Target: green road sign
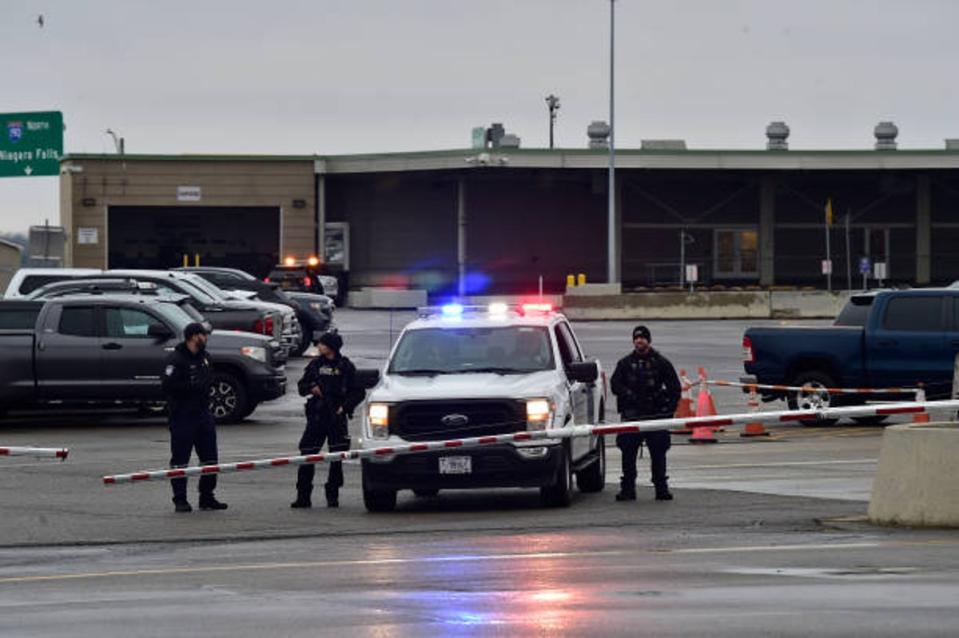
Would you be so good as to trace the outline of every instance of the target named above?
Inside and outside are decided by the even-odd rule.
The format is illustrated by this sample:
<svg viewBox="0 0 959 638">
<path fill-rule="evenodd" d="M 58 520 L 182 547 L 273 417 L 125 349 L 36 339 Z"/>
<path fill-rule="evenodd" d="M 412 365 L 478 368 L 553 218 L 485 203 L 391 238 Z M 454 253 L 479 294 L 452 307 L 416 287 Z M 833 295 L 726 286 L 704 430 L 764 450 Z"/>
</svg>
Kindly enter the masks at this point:
<svg viewBox="0 0 959 638">
<path fill-rule="evenodd" d="M 60 159 L 63 153 L 63 121 L 61 111 L 48 112 L 16 113 L 0 114 L 0 177 L 21 177 L 58 175 Z"/>
</svg>

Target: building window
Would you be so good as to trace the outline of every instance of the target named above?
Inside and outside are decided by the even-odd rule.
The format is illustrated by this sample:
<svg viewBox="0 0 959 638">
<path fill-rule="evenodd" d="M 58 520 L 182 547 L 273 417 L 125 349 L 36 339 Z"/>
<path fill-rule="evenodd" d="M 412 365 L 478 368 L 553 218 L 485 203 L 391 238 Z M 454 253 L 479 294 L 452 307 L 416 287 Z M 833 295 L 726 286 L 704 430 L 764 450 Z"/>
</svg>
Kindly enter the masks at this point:
<svg viewBox="0 0 959 638">
<path fill-rule="evenodd" d="M 758 278 L 759 272 L 758 233 L 757 229 L 716 229 L 714 233 L 714 278 Z"/>
</svg>

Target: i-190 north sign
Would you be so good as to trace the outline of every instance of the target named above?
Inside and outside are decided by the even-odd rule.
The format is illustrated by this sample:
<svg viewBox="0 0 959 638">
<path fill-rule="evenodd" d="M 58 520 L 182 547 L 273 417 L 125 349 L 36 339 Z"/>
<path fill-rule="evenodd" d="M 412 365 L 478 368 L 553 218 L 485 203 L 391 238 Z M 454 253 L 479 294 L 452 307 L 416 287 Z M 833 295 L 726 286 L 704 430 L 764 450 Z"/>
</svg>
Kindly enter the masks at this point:
<svg viewBox="0 0 959 638">
<path fill-rule="evenodd" d="M 41 112 L 0 114 L 0 177 L 21 177 L 58 175 L 60 159 L 63 153 L 63 120 L 61 111 Z"/>
</svg>

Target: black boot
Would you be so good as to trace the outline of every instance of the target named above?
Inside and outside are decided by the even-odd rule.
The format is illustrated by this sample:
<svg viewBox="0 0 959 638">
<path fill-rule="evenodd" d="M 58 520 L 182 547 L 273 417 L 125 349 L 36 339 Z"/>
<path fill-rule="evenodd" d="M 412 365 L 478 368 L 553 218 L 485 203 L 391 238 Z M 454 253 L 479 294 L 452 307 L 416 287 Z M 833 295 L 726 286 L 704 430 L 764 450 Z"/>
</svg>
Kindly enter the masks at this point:
<svg viewBox="0 0 959 638">
<path fill-rule="evenodd" d="M 616 494 L 615 499 L 617 501 L 635 501 L 636 499 L 635 483 L 631 481 L 629 482 L 622 478 L 620 492 Z"/>
<path fill-rule="evenodd" d="M 200 509 L 205 511 L 214 510 L 227 510 L 228 505 L 219 501 L 214 496 L 210 495 L 209 496 L 201 497 L 199 504 Z"/>
<path fill-rule="evenodd" d="M 312 508 L 311 497 L 309 493 L 298 492 L 296 500 L 290 504 L 290 508 Z"/>
<path fill-rule="evenodd" d="M 659 501 L 668 501 L 673 500 L 674 497 L 668 488 L 668 485 L 665 481 L 655 484 L 655 499 Z"/>
<path fill-rule="evenodd" d="M 174 500 L 175 512 L 180 513 L 188 513 L 193 511 L 193 509 L 188 501 L 184 500 Z"/>
<path fill-rule="evenodd" d="M 327 506 L 331 508 L 336 508 L 339 506 L 338 497 L 338 488 L 334 486 L 330 485 L 325 485 L 325 491 L 327 503 Z"/>
</svg>

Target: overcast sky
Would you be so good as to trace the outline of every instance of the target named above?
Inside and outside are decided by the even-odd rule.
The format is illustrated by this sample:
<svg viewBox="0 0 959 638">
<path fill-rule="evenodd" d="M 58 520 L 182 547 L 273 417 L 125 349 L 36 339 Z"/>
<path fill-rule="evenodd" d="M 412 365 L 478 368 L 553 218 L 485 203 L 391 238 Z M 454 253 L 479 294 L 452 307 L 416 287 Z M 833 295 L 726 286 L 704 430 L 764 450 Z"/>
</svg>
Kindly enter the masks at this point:
<svg viewBox="0 0 959 638">
<path fill-rule="evenodd" d="M 609 0 L 200 0 L 3 0 L 0 12 L 0 112 L 62 110 L 66 126 L 66 152 L 112 152 L 107 127 L 124 136 L 128 153 L 207 153 L 320 154 L 465 148 L 472 127 L 500 121 L 529 148 L 548 145 L 546 94 L 556 93 L 562 100 L 556 131 L 557 147 L 585 147 L 588 122 L 608 117 Z M 636 147 L 646 138 L 684 138 L 690 148 L 763 148 L 765 124 L 782 118 L 791 126 L 790 148 L 871 148 L 875 123 L 890 118 L 900 127 L 900 148 L 941 148 L 945 137 L 959 137 L 959 88 L 955 71 L 959 53 L 959 2 L 950 0 L 617 0 L 617 147 Z M 57 177 L 0 178 L 0 230 L 21 230 L 46 218 L 58 222 Z"/>
</svg>

